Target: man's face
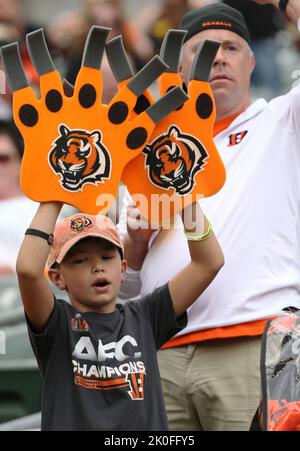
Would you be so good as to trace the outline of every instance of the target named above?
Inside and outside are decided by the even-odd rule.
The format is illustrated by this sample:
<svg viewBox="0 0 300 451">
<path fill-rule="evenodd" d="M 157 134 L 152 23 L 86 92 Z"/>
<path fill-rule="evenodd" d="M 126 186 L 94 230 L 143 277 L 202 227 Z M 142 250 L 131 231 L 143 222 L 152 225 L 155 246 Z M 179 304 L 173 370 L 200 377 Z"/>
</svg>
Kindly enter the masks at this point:
<svg viewBox="0 0 300 451">
<path fill-rule="evenodd" d="M 19 194 L 19 186 L 20 166 L 21 162 L 18 151 L 14 143 L 8 135 L 2 134 L 0 136 L 0 199 L 8 199 L 14 197 Z"/>
<path fill-rule="evenodd" d="M 202 42 L 207 39 L 220 41 L 222 44 L 216 56 L 211 72 L 210 79 L 210 83 L 216 102 L 217 112 L 223 107 L 228 108 L 229 111 L 236 105 L 238 111 L 239 104 L 242 109 L 245 103 L 249 102 L 250 77 L 255 64 L 253 55 L 246 41 L 235 33 L 227 30 L 220 29 L 209 29 L 200 32 L 188 40 L 183 47 L 182 56 L 182 75 L 186 84 L 188 82 L 193 60 L 197 50 Z"/>
<path fill-rule="evenodd" d="M 90 238 L 79 242 L 70 250 L 60 265 L 58 270 L 54 270 L 55 275 L 54 280 L 50 269 L 50 276 L 53 281 L 56 282 L 58 287 L 67 291 L 75 308 L 82 312 L 87 311 L 94 311 L 104 313 L 108 313 L 114 311 L 116 298 L 126 269 L 126 262 L 121 260 L 120 254 L 117 248 L 106 240 Z"/>
</svg>

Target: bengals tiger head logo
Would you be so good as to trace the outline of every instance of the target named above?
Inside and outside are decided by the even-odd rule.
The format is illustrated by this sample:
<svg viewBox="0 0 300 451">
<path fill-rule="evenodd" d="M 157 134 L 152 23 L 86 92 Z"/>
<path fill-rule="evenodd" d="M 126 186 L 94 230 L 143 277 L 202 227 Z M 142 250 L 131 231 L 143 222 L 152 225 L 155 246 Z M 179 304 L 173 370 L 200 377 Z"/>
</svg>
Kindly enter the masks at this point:
<svg viewBox="0 0 300 451">
<path fill-rule="evenodd" d="M 83 231 L 87 228 L 93 225 L 92 221 L 88 218 L 84 216 L 80 216 L 73 219 L 72 218 L 71 223 L 70 227 L 72 231 L 79 233 Z"/>
<path fill-rule="evenodd" d="M 167 190 L 172 187 L 178 195 L 184 195 L 190 192 L 194 186 L 194 180 L 196 173 L 203 169 L 208 153 L 200 142 L 193 136 L 181 133 L 180 129 L 175 126 L 171 126 L 166 134 L 164 134 L 155 139 L 150 145 L 147 145 L 143 151 L 147 156 L 145 164 L 148 169 L 148 174 L 151 181 L 154 185 Z"/>
<path fill-rule="evenodd" d="M 55 141 L 49 155 L 49 163 L 53 171 L 61 177 L 60 184 L 65 190 L 73 192 L 81 190 L 84 185 L 88 183 L 95 185 L 110 177 L 111 167 L 111 163 L 110 156 L 107 150 L 101 142 L 101 135 L 100 131 L 94 131 L 90 133 L 85 130 L 69 130 L 64 124 L 59 127 L 60 136 Z"/>
</svg>

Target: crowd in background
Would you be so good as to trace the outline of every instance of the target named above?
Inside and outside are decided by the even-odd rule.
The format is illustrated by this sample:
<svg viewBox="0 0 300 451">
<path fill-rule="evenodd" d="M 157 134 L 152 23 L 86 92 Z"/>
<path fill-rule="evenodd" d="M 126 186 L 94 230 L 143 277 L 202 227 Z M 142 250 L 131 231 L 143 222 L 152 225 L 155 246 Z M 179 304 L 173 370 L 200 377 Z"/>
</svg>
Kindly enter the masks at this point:
<svg viewBox="0 0 300 451">
<path fill-rule="evenodd" d="M 164 36 L 168 29 L 177 28 L 183 15 L 190 9 L 212 2 L 203 0 L 161 0 L 159 4 L 150 2 L 134 18 L 128 19 L 124 12 L 131 0 L 82 0 L 79 7 L 60 12 L 49 19 L 48 23 L 42 25 L 45 29 L 47 41 L 52 56 L 62 76 L 73 84 L 81 64 L 82 53 L 88 31 L 93 24 L 112 28 L 109 38 L 122 34 L 126 49 L 136 70 L 140 69 L 159 49 Z M 244 15 L 251 34 L 252 44 L 256 59 L 256 67 L 253 77 L 253 96 L 262 96 L 268 99 L 287 91 L 293 82 L 293 73 L 297 73 L 298 52 L 300 48 L 300 40 L 294 26 L 290 24 L 281 12 L 269 5 L 259 5 L 251 0 L 227 0 L 223 2 L 240 10 Z M 13 272 L 16 256 L 24 234 L 36 205 L 22 196 L 19 185 L 19 175 L 22 152 L 22 140 L 12 123 L 11 95 L 8 86 L 5 94 L 0 95 L 0 273 Z M 20 51 L 29 82 L 34 86 L 38 87 L 38 77 L 28 56 L 25 37 L 27 33 L 41 27 L 41 24 L 31 23 L 27 18 L 23 0 L 0 0 L 0 46 L 16 41 L 20 43 Z M 105 55 L 102 65 L 104 81 L 103 103 L 108 103 L 116 91 L 117 86 Z"/>
<path fill-rule="evenodd" d="M 61 10 L 49 18 L 46 23 L 32 23 L 26 11 L 26 2 L 19 0 L 0 0 L 0 47 L 15 41 L 19 42 L 21 56 L 29 83 L 38 90 L 39 79 L 30 60 L 26 46 L 26 34 L 39 28 L 44 28 L 51 55 L 62 77 L 74 84 L 81 64 L 82 54 L 89 29 L 93 25 L 108 27 L 112 29 L 109 39 L 122 34 L 125 46 L 135 70 L 139 70 L 155 54 L 159 52 L 162 41 L 168 29 L 178 27 L 183 15 L 191 9 L 222 0 L 161 0 L 157 2 L 149 2 L 135 14 L 129 15 L 125 13 L 131 0 L 83 0 L 73 9 L 64 9 L 64 0 L 61 0 Z M 0 107 L 0 318 L 14 301 L 7 286 L 7 280 L 18 290 L 15 275 L 15 263 L 24 234 L 37 208 L 37 204 L 23 196 L 20 187 L 20 172 L 23 150 L 23 141 L 12 120 L 12 100 L 9 88 L 1 86 Z M 258 5 L 252 0 L 224 0 L 223 2 L 239 10 L 244 14 L 251 36 L 251 47 L 255 53 L 256 65 L 252 78 L 252 98 L 264 97 L 268 100 L 290 90 L 300 74 L 300 34 L 296 27 L 277 9 L 269 5 Z M 103 102 L 108 103 L 117 91 L 117 84 L 104 54 L 102 69 L 104 81 Z M 16 342 L 16 348 L 21 348 L 22 341 L 31 356 L 30 344 L 23 338 L 28 335 L 22 330 L 21 340 Z M 61 216 L 68 216 L 73 213 L 71 207 L 65 207 Z M 0 399 L 2 390 L 6 393 L 5 387 L 0 387 Z M 23 316 L 22 303 L 18 301 Z M 39 8 L 44 7 L 40 1 Z"/>
</svg>

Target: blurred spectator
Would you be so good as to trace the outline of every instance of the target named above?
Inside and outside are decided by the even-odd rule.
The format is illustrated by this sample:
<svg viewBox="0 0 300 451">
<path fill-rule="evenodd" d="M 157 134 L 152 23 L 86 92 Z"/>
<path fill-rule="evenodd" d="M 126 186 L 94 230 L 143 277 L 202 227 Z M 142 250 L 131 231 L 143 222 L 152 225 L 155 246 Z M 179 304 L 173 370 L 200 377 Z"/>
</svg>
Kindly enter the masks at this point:
<svg viewBox="0 0 300 451">
<path fill-rule="evenodd" d="M 40 27 L 35 24 L 30 23 L 26 20 L 24 10 L 24 1 L 20 0 L 0 0 L 0 44 L 4 45 L 15 41 L 19 41 L 21 55 L 26 69 L 29 64 L 29 73 L 33 78 L 37 78 L 35 72 L 33 72 L 28 55 L 25 43 L 26 34 Z"/>
<path fill-rule="evenodd" d="M 37 83 L 38 79 L 37 75 L 30 60 L 26 46 L 25 41 L 26 34 L 38 28 L 38 26 L 31 24 L 25 19 L 24 8 L 24 2 L 20 0 L 0 0 L 0 46 L 6 45 L 18 40 L 20 48 L 20 52 L 25 70 L 26 71 L 29 82 L 33 84 Z M 7 85 L 5 90 L 1 84 L 0 109 L 0 115 L 1 119 L 10 120 L 12 116 L 11 103 L 11 94 Z M 6 91 L 4 96 L 4 90 Z"/>
<path fill-rule="evenodd" d="M 20 0 L 0 0 L 0 22 L 9 24 L 14 26 L 20 35 L 20 36 L 24 36 L 27 31 L 27 25 L 25 22 L 24 17 L 23 2 Z"/>
<path fill-rule="evenodd" d="M 141 15 L 139 21 L 140 25 L 144 28 L 153 42 L 155 53 L 159 53 L 162 41 L 166 33 L 169 29 L 177 29 L 183 15 L 190 9 L 189 0 L 162 0 L 161 5 L 149 6 Z"/>
<path fill-rule="evenodd" d="M 30 201 L 21 194 L 19 182 L 21 160 L 23 148 L 22 138 L 13 124 L 5 121 L 0 121 L 0 273 L 14 272 L 16 258 L 25 232 L 37 207 L 35 203 Z"/>
<path fill-rule="evenodd" d="M 73 10 L 64 11 L 56 16 L 50 22 L 47 27 L 47 36 L 48 40 L 53 47 L 59 50 L 62 55 L 66 60 L 70 60 L 78 58 L 78 56 L 82 54 L 84 47 L 86 37 L 89 30 L 89 25 L 87 20 L 81 9 L 75 9 Z M 74 82 L 74 80 L 70 80 L 70 82 Z"/>
<path fill-rule="evenodd" d="M 271 98 L 282 93 L 282 82 L 280 78 L 280 67 L 278 59 L 278 44 L 275 38 L 278 32 L 285 27 L 284 15 L 276 8 L 271 4 L 261 5 L 256 3 L 252 0 L 225 0 L 222 2 L 239 10 L 244 16 L 250 33 L 251 41 L 251 47 L 255 55 L 255 69 L 252 75 L 252 86 L 260 91 L 257 93 L 267 98 Z"/>
<path fill-rule="evenodd" d="M 11 120 L 12 118 L 12 100 L 11 93 L 8 86 L 5 73 L 4 73 L 2 64 L 0 59 L 0 118 L 3 120 Z M 1 29 L 1 24 L 0 27 Z"/>
<path fill-rule="evenodd" d="M 121 0 L 83 0 L 83 6 L 89 25 L 95 25 L 108 27 L 112 28 L 112 32 L 109 37 L 112 38 L 122 33 L 126 49 L 129 53 L 138 69 L 153 56 L 153 48 L 149 39 L 133 22 L 124 18 L 124 14 L 121 6 L 122 2 Z"/>
<path fill-rule="evenodd" d="M 20 39 L 20 35 L 18 29 L 12 24 L 8 24 L 10 23 L 0 21 L 0 46 L 6 45 L 7 44 L 11 42 L 18 41 L 16 40 Z"/>
<path fill-rule="evenodd" d="M 166 33 L 169 29 L 177 29 L 183 15 L 188 11 L 214 2 L 213 0 L 161 0 L 161 2 L 156 4 L 152 4 L 147 7 L 143 8 L 137 20 L 139 26 L 152 40 L 154 47 L 155 53 L 159 53 L 162 41 Z"/>
<path fill-rule="evenodd" d="M 0 81 L 1 85 L 0 88 L 0 118 L 3 120 L 12 120 L 12 97 L 6 78 L 3 68 L 1 60 L 0 61 L 1 78 Z M 0 21 L 0 46 L 6 45 L 12 42 L 16 41 L 21 38 L 19 32 L 14 25 Z"/>
<path fill-rule="evenodd" d="M 64 74 L 70 83 L 74 84 L 76 79 L 77 74 L 81 66 L 82 54 L 87 34 L 91 26 L 95 25 L 112 28 L 109 39 L 122 34 L 125 46 L 128 53 L 137 69 L 143 66 L 153 56 L 153 47 L 149 38 L 141 32 L 135 24 L 124 19 L 120 4 L 120 0 L 82 0 L 81 8 L 76 10 L 66 11 L 60 14 L 51 22 L 47 28 L 47 35 L 52 45 L 59 49 L 66 60 L 67 66 Z M 109 67 L 106 57 L 104 55 L 102 69 L 106 84 L 103 99 L 105 103 L 110 100 L 116 89 L 116 84 L 113 80 L 113 75 Z"/>
</svg>

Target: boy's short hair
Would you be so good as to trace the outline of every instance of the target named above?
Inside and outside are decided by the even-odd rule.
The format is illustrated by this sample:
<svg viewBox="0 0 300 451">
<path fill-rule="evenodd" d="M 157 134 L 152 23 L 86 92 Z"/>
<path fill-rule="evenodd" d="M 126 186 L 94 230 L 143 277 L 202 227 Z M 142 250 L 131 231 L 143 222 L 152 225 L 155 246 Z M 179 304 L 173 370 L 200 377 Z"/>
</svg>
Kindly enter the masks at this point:
<svg viewBox="0 0 300 451">
<path fill-rule="evenodd" d="M 101 215 L 94 216 L 80 213 L 65 219 L 56 225 L 54 233 L 54 242 L 50 249 L 49 256 L 46 264 L 48 271 L 56 263 L 61 263 L 66 255 L 74 245 L 83 239 L 90 237 L 101 238 L 115 245 L 120 252 L 121 258 L 122 260 L 124 256 L 124 250 L 121 238 L 114 224 L 108 217 Z"/>
</svg>

